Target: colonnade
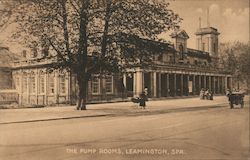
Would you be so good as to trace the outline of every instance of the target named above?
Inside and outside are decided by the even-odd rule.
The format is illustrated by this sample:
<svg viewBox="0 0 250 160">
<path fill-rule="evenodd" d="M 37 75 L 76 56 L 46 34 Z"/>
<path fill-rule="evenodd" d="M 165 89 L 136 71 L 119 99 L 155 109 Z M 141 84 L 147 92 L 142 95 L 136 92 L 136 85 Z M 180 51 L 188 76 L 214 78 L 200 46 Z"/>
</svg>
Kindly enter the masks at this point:
<svg viewBox="0 0 250 160">
<path fill-rule="evenodd" d="M 203 73 L 178 71 L 164 72 L 157 72 L 151 71 L 147 72 L 141 70 L 134 72 L 132 77 L 133 79 L 133 95 L 138 97 L 140 93 L 142 93 L 145 88 L 148 88 L 148 93 L 150 97 L 171 97 L 180 96 L 199 95 L 200 91 L 202 88 L 206 90 L 208 89 L 215 94 L 224 94 L 227 89 L 232 89 L 232 77 L 229 75 L 220 74 L 212 73 Z M 124 77 L 124 82 L 125 86 L 130 85 L 126 81 L 127 78 Z"/>
</svg>

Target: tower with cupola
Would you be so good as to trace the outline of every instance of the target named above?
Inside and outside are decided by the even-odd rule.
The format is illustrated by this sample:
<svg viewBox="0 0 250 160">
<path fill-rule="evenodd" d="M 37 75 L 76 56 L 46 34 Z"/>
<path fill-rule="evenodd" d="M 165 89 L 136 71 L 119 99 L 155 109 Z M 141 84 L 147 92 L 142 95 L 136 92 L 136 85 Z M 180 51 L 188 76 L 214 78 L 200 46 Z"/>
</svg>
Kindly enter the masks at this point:
<svg viewBox="0 0 250 160">
<path fill-rule="evenodd" d="M 206 52 L 208 52 L 211 57 L 216 58 L 218 57 L 218 38 L 219 34 L 220 34 L 216 28 L 211 27 L 208 27 L 204 28 L 199 28 L 195 34 L 196 34 L 196 39 L 197 49 Z"/>
<path fill-rule="evenodd" d="M 219 42 L 218 38 L 220 34 L 216 28 L 210 26 L 209 17 L 209 9 L 207 9 L 207 27 L 201 27 L 201 18 L 199 18 L 199 27 L 196 32 L 195 34 L 196 36 L 196 48 L 204 52 L 208 52 L 214 64 L 217 65 L 218 59 L 218 52 Z"/>
</svg>

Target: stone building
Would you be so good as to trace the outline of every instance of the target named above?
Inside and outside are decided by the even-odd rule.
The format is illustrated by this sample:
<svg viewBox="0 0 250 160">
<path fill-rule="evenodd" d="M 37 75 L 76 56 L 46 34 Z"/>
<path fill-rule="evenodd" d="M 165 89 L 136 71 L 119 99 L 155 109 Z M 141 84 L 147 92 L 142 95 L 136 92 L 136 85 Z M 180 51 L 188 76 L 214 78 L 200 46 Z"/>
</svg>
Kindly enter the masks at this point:
<svg viewBox="0 0 250 160">
<path fill-rule="evenodd" d="M 17 55 L 16 57 L 12 52 L 9 51 L 8 47 L 6 47 L 0 44 L 0 105 L 3 105 L 15 103 L 18 101 L 18 94 L 13 83 L 12 68 L 12 64 L 11 62 L 17 59 Z"/>
<path fill-rule="evenodd" d="M 14 87 L 12 82 L 12 72 L 11 70 L 12 66 L 11 62 L 17 58 L 14 54 L 10 52 L 8 48 L 2 45 L 0 45 L 0 90 L 7 89 L 12 89 Z"/>
<path fill-rule="evenodd" d="M 162 53 L 154 55 L 155 65 L 143 67 L 139 67 L 127 70 L 127 74 L 123 76 L 111 75 L 95 78 L 89 81 L 88 92 L 88 102 L 123 100 L 131 97 L 138 96 L 146 87 L 150 98 L 171 97 L 180 96 L 199 95 L 201 88 L 210 89 L 216 94 L 223 94 L 227 88 L 231 88 L 232 84 L 232 76 L 217 67 L 218 53 L 218 40 L 219 32 L 213 27 L 206 28 L 199 28 L 196 33 L 197 41 L 197 49 L 192 49 L 187 47 L 188 34 L 183 30 L 175 32 L 170 35 L 174 44 L 153 41 L 142 39 L 144 42 L 153 43 L 166 49 Z M 55 71 L 49 74 L 46 69 L 50 62 L 41 60 L 38 62 L 36 57 L 30 57 L 24 52 L 21 59 L 14 62 L 13 73 L 14 82 L 19 94 L 19 104 L 40 104 L 45 105 L 57 103 L 61 103 L 76 102 L 77 89 L 75 76 L 66 71 Z"/>
</svg>

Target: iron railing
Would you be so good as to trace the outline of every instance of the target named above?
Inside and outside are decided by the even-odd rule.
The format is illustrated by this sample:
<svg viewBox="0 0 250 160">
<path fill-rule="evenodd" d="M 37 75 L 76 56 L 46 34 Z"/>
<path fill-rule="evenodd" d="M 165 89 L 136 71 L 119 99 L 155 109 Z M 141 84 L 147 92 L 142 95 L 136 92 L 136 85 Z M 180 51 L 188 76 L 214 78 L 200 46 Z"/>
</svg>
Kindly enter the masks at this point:
<svg viewBox="0 0 250 160">
<path fill-rule="evenodd" d="M 18 103 L 19 96 L 17 91 L 15 90 L 0 90 L 0 104 L 5 104 Z"/>
</svg>

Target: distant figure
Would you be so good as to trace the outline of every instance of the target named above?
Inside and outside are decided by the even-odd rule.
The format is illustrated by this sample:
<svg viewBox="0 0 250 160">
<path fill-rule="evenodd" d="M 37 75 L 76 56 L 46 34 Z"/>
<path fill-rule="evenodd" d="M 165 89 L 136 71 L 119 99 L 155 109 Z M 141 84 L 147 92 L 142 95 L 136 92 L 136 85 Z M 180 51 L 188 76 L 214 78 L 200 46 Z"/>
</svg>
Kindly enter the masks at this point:
<svg viewBox="0 0 250 160">
<path fill-rule="evenodd" d="M 148 88 L 146 87 L 145 86 L 144 91 L 146 98 L 145 100 L 148 101 Z"/>
<path fill-rule="evenodd" d="M 227 89 L 226 93 L 226 97 L 227 95 L 229 102 L 230 100 L 230 96 L 232 93 L 230 89 Z"/>
<path fill-rule="evenodd" d="M 211 100 L 213 100 L 213 92 L 208 89 L 207 90 L 205 93 L 205 95 L 206 99 Z"/>
<path fill-rule="evenodd" d="M 204 99 L 205 97 L 205 90 L 202 88 L 200 91 L 200 99 Z"/>
<path fill-rule="evenodd" d="M 146 106 L 146 100 L 147 98 L 144 91 L 140 94 L 140 99 L 139 106 L 143 107 L 144 110 Z"/>
<path fill-rule="evenodd" d="M 213 100 L 213 92 L 211 90 L 210 95 L 210 100 Z"/>
<path fill-rule="evenodd" d="M 209 97 L 208 98 L 209 93 L 209 89 L 208 89 L 204 91 L 204 99 L 208 99 Z"/>
</svg>

